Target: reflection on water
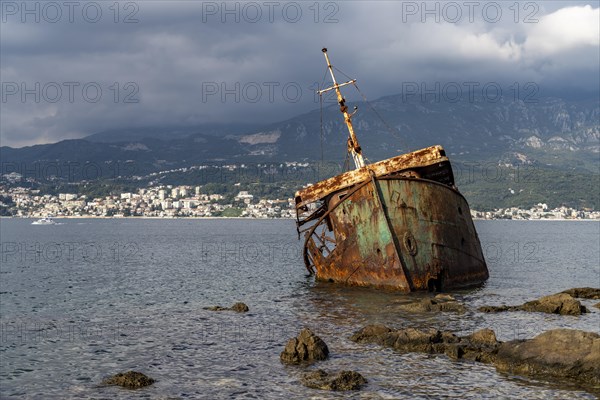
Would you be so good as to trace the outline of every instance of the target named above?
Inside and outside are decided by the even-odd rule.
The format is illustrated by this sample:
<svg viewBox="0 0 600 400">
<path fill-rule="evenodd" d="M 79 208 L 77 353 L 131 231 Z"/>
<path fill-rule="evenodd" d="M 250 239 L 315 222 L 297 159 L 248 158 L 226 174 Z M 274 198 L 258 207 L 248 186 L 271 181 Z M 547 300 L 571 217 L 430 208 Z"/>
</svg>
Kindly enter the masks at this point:
<svg viewBox="0 0 600 400">
<path fill-rule="evenodd" d="M 490 270 L 490 280 L 480 288 L 451 293 L 468 307 L 466 313 L 412 314 L 398 307 L 427 294 L 404 294 L 318 282 L 306 277 L 292 221 L 200 220 L 67 220 L 64 225 L 41 230 L 24 220 L 2 220 L 2 266 L 0 270 L 1 332 L 0 397 L 41 398 L 310 398 L 480 398 L 549 399 L 595 398 L 574 385 L 498 374 L 492 366 L 467 362 L 454 362 L 441 355 L 397 354 L 390 349 L 353 343 L 347 338 L 365 324 L 380 323 L 395 327 L 435 327 L 464 335 L 485 327 L 494 328 L 500 340 L 528 338 L 549 329 L 561 327 L 600 331 L 600 311 L 578 317 L 516 312 L 485 315 L 476 311 L 480 305 L 516 304 L 572 287 L 600 285 L 600 251 L 597 240 L 600 224 L 589 222 L 476 222 Z M 310 368 L 358 370 L 370 383 L 360 392 L 345 395 L 306 389 L 298 381 L 303 368 L 283 366 L 278 359 L 285 342 L 306 325 L 325 340 L 331 351 L 331 358 Z M 99 385 L 104 376 L 128 369 L 140 370 L 158 380 L 153 386 L 135 392 Z M 227 306 L 242 300 L 250 306 L 250 313 L 209 312 L 201 308 L 218 304 Z"/>
</svg>

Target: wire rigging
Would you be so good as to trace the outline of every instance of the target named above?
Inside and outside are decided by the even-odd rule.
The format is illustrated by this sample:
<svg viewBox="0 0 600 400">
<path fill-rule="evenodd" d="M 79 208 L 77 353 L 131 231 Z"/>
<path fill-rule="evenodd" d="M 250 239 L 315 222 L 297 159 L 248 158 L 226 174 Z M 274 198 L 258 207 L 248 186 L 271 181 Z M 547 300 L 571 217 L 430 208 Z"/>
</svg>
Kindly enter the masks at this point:
<svg viewBox="0 0 600 400">
<path fill-rule="evenodd" d="M 326 67 L 322 80 L 320 84 L 317 88 L 317 93 L 319 94 L 320 110 L 320 133 L 321 139 L 320 137 L 321 153 L 321 164 L 324 164 L 324 132 L 323 113 L 324 115 L 323 108 L 323 93 L 319 92 L 320 89 L 325 87 L 325 80 L 327 76 L 329 67 Z M 346 159 L 344 165 L 344 171 L 349 170 L 349 153 L 347 150 L 345 156 Z"/>
<path fill-rule="evenodd" d="M 319 95 L 320 109 L 320 134 L 321 160 L 321 164 L 325 163 L 324 162 L 324 137 L 323 114 L 323 97 L 322 93 L 318 92 L 324 85 L 328 70 L 328 68 L 326 68 L 321 83 L 317 88 L 317 91 Z"/>
<path fill-rule="evenodd" d="M 350 81 L 354 81 L 352 84 L 360 95 L 363 101 L 382 123 L 393 137 L 398 140 L 399 144 L 407 150 L 408 150 L 408 146 L 402 137 L 399 130 L 389 125 L 387 122 L 375 108 L 360 89 L 354 80 L 338 68 L 332 67 L 338 72 L 348 79 Z M 323 102 L 323 93 L 319 93 L 320 111 L 320 135 L 321 157 L 321 163 L 324 164 L 324 143 Z M 349 153 L 347 150 L 344 165 L 344 170 L 349 170 Z M 320 85 L 317 90 L 325 86 L 324 85 L 329 67 L 327 67 Z M 365 161 L 370 164 L 371 162 L 364 154 Z"/>
<path fill-rule="evenodd" d="M 368 100 L 359 88 L 355 81 L 353 85 L 358 92 L 361 96 L 363 100 L 371 110 L 379 119 L 384 125 L 392 136 L 396 138 L 405 149 L 408 150 L 408 147 L 405 141 L 402 137 L 400 132 L 395 128 L 389 125 L 383 118 L 379 113 Z M 343 75 L 349 80 L 353 80 L 349 76 L 342 71 L 335 67 L 332 67 L 337 71 Z"/>
<path fill-rule="evenodd" d="M 319 94 L 320 108 L 320 140 L 321 160 L 321 165 L 323 165 L 324 161 L 324 155 L 323 144 L 324 140 L 323 123 L 323 101 L 322 96 L 323 95 Z"/>
</svg>

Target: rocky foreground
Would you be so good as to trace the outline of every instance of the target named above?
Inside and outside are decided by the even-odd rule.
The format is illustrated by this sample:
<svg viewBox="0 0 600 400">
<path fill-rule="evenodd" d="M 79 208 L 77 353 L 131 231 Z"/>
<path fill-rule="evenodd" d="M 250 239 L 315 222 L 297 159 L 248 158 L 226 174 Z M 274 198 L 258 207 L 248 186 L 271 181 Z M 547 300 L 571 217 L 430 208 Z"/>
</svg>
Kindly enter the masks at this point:
<svg viewBox="0 0 600 400">
<path fill-rule="evenodd" d="M 290 365 L 299 365 L 306 366 L 316 362 L 326 360 L 329 356 L 329 349 L 325 342 L 308 328 L 304 328 L 297 337 L 290 339 L 280 355 L 280 359 L 282 363 Z M 368 382 L 360 373 L 353 371 L 333 371 L 329 372 L 319 369 L 317 370 L 304 373 L 301 379 L 301 383 L 309 388 L 325 390 L 338 391 L 358 390 Z"/>
<path fill-rule="evenodd" d="M 587 287 L 569 289 L 562 292 L 546 296 L 518 305 L 483 306 L 478 308 L 478 312 L 493 313 L 512 311 L 541 312 L 553 314 L 577 316 L 591 312 L 590 310 L 581 303 L 577 298 L 590 299 L 600 299 L 600 289 Z M 422 313 L 454 312 L 461 314 L 467 311 L 467 307 L 452 296 L 448 294 L 439 294 L 434 297 L 427 297 L 409 303 L 397 305 L 397 309 L 405 312 Z M 593 305 L 593 307 L 600 308 L 600 303 Z"/>
<path fill-rule="evenodd" d="M 565 329 L 550 330 L 528 340 L 515 340 L 507 342 L 499 342 L 491 329 L 484 329 L 467 336 L 460 337 L 450 332 L 433 329 L 422 330 L 413 328 L 395 330 L 383 325 L 370 325 L 358 331 L 350 339 L 359 343 L 372 343 L 391 348 L 403 353 L 416 352 L 435 354 L 444 354 L 455 360 L 461 359 L 493 364 L 499 371 L 515 374 L 547 378 L 565 378 L 593 385 L 600 385 L 600 334 L 577 330 Z"/>
<path fill-rule="evenodd" d="M 503 342 L 498 341 L 493 330 L 483 329 L 466 336 L 458 336 L 449 331 L 409 328 L 395 330 L 383 325 L 368 325 L 353 334 L 350 339 L 356 343 L 375 344 L 392 348 L 401 353 L 418 352 L 432 354 L 443 354 L 454 360 L 466 360 L 491 364 L 500 372 L 551 379 L 566 379 L 578 382 L 583 386 L 591 387 L 593 391 L 600 390 L 600 334 L 570 329 L 556 329 L 545 332 L 532 339 Z M 567 315 L 579 315 L 590 311 L 575 298 L 600 299 L 600 288 L 575 288 L 515 306 L 485 306 L 478 309 L 483 312 L 528 311 Z M 296 338 L 290 338 L 280 356 L 282 364 L 305 366 L 328 359 L 330 352 L 326 343 L 309 329 L 304 327 Z M 310 388 L 335 391 L 358 390 L 368 382 L 360 373 L 353 371 L 326 371 L 318 369 L 303 373 L 300 382 Z M 400 305 L 400 309 L 413 312 L 465 312 L 466 307 L 450 295 L 441 294 L 431 298 L 425 298 L 413 303 Z M 131 390 L 154 384 L 154 379 L 134 370 L 112 376 L 102 382 L 108 385 L 118 385 Z M 230 307 L 213 306 L 204 308 L 211 311 L 231 311 L 243 313 L 250 311 L 245 303 L 237 303 Z M 592 307 L 600 308 L 600 302 Z"/>
<path fill-rule="evenodd" d="M 590 312 L 589 310 L 571 295 L 563 292 L 556 294 L 542 297 L 539 299 L 524 303 L 520 305 L 510 306 L 505 305 L 499 306 L 484 306 L 479 308 L 479 311 L 484 312 L 526 311 L 533 312 L 542 312 L 552 314 L 569 315 L 576 316 Z"/>
</svg>

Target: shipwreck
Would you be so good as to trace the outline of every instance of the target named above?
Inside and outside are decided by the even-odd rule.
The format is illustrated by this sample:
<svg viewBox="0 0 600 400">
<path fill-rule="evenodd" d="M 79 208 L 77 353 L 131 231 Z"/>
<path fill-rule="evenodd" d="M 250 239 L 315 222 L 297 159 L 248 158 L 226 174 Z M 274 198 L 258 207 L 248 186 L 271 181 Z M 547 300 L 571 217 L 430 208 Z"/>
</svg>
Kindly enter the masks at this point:
<svg viewBox="0 0 600 400">
<path fill-rule="evenodd" d="M 472 220 L 468 203 L 456 187 L 450 162 L 442 146 L 437 145 L 370 164 L 366 164 L 352 124 L 354 112 L 350 113 L 339 88 L 356 83 L 355 79 L 338 84 L 325 47 L 323 51 L 334 86 L 319 91 L 319 95 L 334 90 L 348 130 L 347 150 L 355 165 L 354 169 L 299 190 L 295 196 L 298 235 L 304 234 L 303 259 L 310 274 L 315 274 L 317 279 L 350 285 L 379 287 L 408 292 L 425 290 L 436 291 L 479 285 L 484 282 L 489 275 L 479 239 Z"/>
</svg>

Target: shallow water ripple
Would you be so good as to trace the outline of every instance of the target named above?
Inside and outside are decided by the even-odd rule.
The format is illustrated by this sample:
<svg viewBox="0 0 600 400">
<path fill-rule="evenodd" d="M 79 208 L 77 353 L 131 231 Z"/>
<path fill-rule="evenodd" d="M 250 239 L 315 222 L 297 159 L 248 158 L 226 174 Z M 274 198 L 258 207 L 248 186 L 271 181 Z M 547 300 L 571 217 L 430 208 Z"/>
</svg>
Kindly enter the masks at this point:
<svg viewBox="0 0 600 400">
<path fill-rule="evenodd" d="M 480 305 L 517 304 L 572 287 L 600 285 L 599 222 L 551 222 L 477 221 L 477 227 L 492 277 L 482 288 L 451 293 L 468 306 L 465 314 L 410 315 L 397 307 L 423 295 L 410 295 L 317 283 L 306 277 L 293 221 L 209 220 L 67 220 L 59 226 L 32 226 L 28 220 L 2 219 L 1 226 L 3 257 L 0 273 L 1 334 L 0 398 L 52 399 L 74 398 L 245 399 L 313 398 L 324 399 L 424 399 L 435 398 L 478 399 L 591 399 L 595 396 L 565 382 L 549 382 L 498 373 L 492 366 L 469 362 L 454 362 L 440 355 L 402 354 L 381 347 L 352 343 L 347 337 L 366 324 L 383 323 L 393 327 L 437 327 L 464 335 L 485 327 L 494 329 L 500 341 L 532 337 L 548 329 L 563 327 L 600 332 L 600 310 L 578 317 L 516 312 L 487 315 L 476 311 Z M 298 382 L 305 369 L 281 365 L 278 357 L 287 340 L 307 325 L 328 343 L 332 358 L 311 368 L 358 370 L 370 382 L 361 392 L 341 394 L 307 389 Z M 158 380 L 153 386 L 134 391 L 100 385 L 105 376 L 133 368 Z M 249 313 L 211 312 L 202 308 L 213 305 L 228 306 L 239 300 L 249 304 Z"/>
</svg>

